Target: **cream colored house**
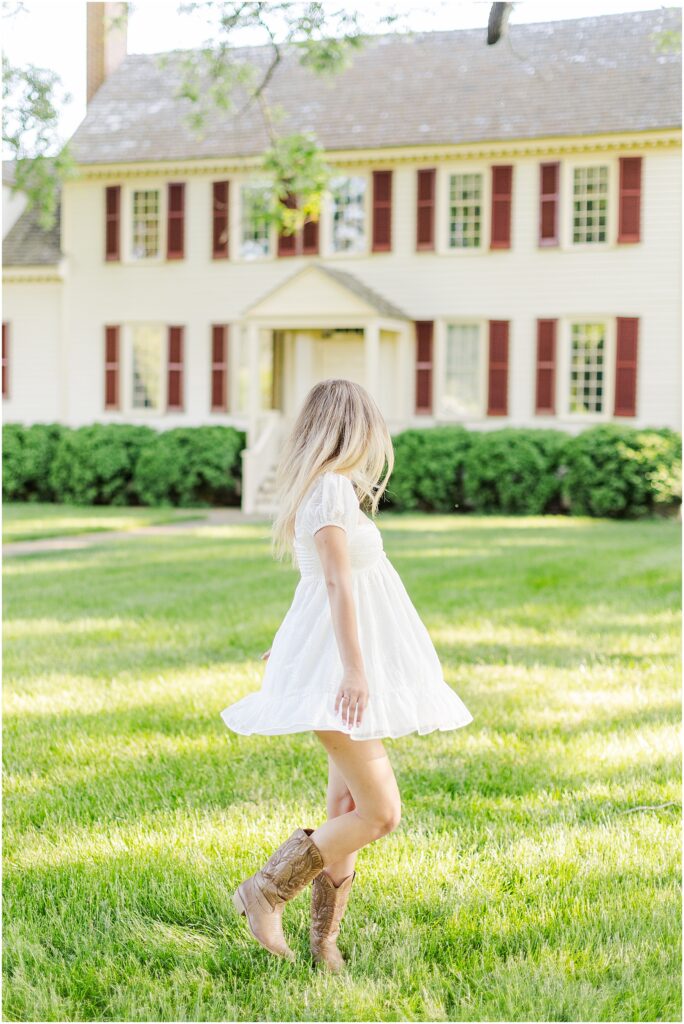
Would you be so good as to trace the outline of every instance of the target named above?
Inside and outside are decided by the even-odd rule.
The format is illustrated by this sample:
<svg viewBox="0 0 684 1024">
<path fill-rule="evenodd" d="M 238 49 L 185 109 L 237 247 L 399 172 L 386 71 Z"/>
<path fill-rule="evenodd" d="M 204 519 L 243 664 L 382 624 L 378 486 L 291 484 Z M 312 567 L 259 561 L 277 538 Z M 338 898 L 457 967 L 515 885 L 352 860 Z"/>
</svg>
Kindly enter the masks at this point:
<svg viewBox="0 0 684 1024">
<path fill-rule="evenodd" d="M 376 37 L 328 84 L 287 58 L 278 69 L 270 89 L 286 112 L 285 130 L 312 130 L 321 142 L 335 171 L 321 220 L 292 239 L 280 239 L 260 221 L 250 200 L 261 186 L 257 162 L 267 142 L 258 120 L 216 114 L 199 142 L 183 124 L 187 101 L 175 99 L 179 53 L 162 69 L 152 55 L 126 55 L 125 36 L 102 30 L 106 4 L 89 4 L 88 35 L 89 106 L 72 142 L 80 176 L 63 187 L 60 224 L 47 235 L 6 186 L 3 272 L 4 421 L 133 422 L 162 427 L 207 423 L 233 424 L 248 432 L 243 491 L 244 509 L 268 508 L 268 487 L 280 442 L 311 385 L 337 375 L 360 381 L 376 396 L 392 431 L 454 422 L 482 430 L 506 425 L 553 427 L 574 431 L 605 420 L 680 429 L 681 403 L 681 55 L 657 48 L 657 33 L 682 25 L 678 8 L 510 27 L 511 41 L 487 47 L 484 30 Z M 249 55 L 258 64 L 266 55 L 256 48 Z"/>
</svg>

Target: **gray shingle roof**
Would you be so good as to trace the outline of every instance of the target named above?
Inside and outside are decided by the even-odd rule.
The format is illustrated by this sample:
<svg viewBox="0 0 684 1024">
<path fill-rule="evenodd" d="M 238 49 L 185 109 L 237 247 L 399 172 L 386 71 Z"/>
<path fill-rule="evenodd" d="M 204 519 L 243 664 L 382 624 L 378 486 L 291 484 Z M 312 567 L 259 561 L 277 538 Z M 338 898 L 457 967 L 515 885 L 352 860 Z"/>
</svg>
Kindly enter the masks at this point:
<svg viewBox="0 0 684 1024">
<path fill-rule="evenodd" d="M 53 265 L 58 264 L 62 257 L 60 247 L 61 195 L 57 207 L 55 224 L 48 232 L 39 225 L 37 209 L 25 210 L 20 216 L 4 238 L 2 244 L 2 266 Z"/>
<path fill-rule="evenodd" d="M 681 28 L 681 9 L 669 8 L 530 24 L 516 24 L 513 14 L 508 37 L 493 46 L 486 46 L 486 29 L 375 36 L 356 53 L 350 68 L 328 79 L 302 68 L 293 53 L 288 53 L 277 69 L 268 88 L 269 100 L 284 109 L 279 131 L 312 131 L 327 150 L 458 143 L 645 130 L 681 126 L 681 54 L 658 51 L 653 36 L 656 32 Z M 258 155 L 269 141 L 254 107 L 238 118 L 217 110 L 211 113 L 201 140 L 185 125 L 185 114 L 195 108 L 190 100 L 173 98 L 181 78 L 180 63 L 189 51 L 172 51 L 167 69 L 157 67 L 158 55 L 129 55 L 99 88 L 72 139 L 73 154 L 80 164 Z M 266 47 L 240 49 L 237 56 L 263 68 L 270 55 Z"/>
</svg>

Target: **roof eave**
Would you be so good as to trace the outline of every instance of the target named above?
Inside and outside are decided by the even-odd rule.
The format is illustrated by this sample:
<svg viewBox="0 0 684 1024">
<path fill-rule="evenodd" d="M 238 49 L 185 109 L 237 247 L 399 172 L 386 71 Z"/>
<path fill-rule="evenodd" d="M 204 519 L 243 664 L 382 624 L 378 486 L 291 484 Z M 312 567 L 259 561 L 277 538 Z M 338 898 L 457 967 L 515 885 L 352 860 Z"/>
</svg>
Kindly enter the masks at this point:
<svg viewBox="0 0 684 1024">
<path fill-rule="evenodd" d="M 3 263 L 2 272 L 3 283 L 20 283 L 35 282 L 46 283 L 52 282 L 59 283 L 66 278 L 66 258 L 62 257 L 53 263 L 29 264 L 19 264 Z"/>
<path fill-rule="evenodd" d="M 682 146 L 682 126 L 677 125 L 663 128 L 598 133 L 587 135 L 558 135 L 502 140 L 331 150 L 325 152 L 326 160 L 334 165 L 407 163 L 426 160 L 438 162 L 456 158 L 496 158 L 514 156 L 543 156 L 553 153 L 619 150 L 633 148 L 668 148 Z M 78 164 L 78 179 L 106 178 L 115 174 L 121 177 L 145 176 L 178 172 L 193 174 L 250 171 L 261 166 L 262 155 L 246 156 L 225 156 L 191 158 L 182 157 L 151 161 L 109 161 Z"/>
</svg>

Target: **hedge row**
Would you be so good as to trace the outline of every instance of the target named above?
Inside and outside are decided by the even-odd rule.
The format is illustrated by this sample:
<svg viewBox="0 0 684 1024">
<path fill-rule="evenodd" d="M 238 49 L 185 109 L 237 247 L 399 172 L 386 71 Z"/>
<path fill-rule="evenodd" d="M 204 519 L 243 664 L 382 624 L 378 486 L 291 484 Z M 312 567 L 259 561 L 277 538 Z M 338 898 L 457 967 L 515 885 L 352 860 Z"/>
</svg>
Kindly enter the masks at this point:
<svg viewBox="0 0 684 1024">
<path fill-rule="evenodd" d="M 95 424 L 78 428 L 69 428 L 51 424 L 39 424 L 28 427 L 7 423 L 3 428 L 3 499 L 15 501 L 41 501 L 90 505 L 141 505 L 191 507 L 215 505 L 240 505 L 241 465 L 240 453 L 245 444 L 245 434 L 230 427 L 216 426 L 172 429 L 158 432 L 149 427 L 120 424 Z"/>
<path fill-rule="evenodd" d="M 385 507 L 445 512 L 473 510 L 482 513 L 531 514 L 562 512 L 586 515 L 630 518 L 673 510 L 681 501 L 681 435 L 669 429 L 641 429 L 612 423 L 589 428 L 576 435 L 553 429 L 506 428 L 473 432 L 457 425 L 407 430 L 394 437 L 395 465 L 386 493 Z M 245 433 L 223 426 L 179 428 L 158 432 L 146 426 L 99 424 L 73 429 L 51 424 L 26 427 L 7 423 L 3 429 L 3 498 L 16 501 L 49 501 L 88 505 L 143 505 L 184 507 L 239 504 L 241 489 L 241 452 L 245 444 Z"/>
<path fill-rule="evenodd" d="M 673 510 L 682 502 L 681 435 L 669 429 L 641 429 L 612 423 L 589 428 L 576 435 L 553 429 L 527 429 L 508 427 L 487 431 L 470 431 L 458 426 L 406 430 L 394 438 L 395 467 L 386 492 L 388 505 L 402 510 L 417 509 L 446 512 L 471 510 L 481 513 L 532 514 L 563 512 L 580 515 L 633 518 Z"/>
</svg>

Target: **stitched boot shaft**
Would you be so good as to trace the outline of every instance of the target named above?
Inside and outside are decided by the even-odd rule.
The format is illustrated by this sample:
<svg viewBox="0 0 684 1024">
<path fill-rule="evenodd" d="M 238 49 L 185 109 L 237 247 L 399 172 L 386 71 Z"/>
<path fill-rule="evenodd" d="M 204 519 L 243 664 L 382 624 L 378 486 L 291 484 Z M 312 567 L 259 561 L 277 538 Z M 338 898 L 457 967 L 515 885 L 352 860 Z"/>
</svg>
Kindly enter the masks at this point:
<svg viewBox="0 0 684 1024">
<path fill-rule="evenodd" d="M 271 856 L 265 865 L 255 874 L 255 882 L 266 900 L 275 909 L 276 905 L 287 901 L 302 891 L 323 868 L 323 858 L 318 848 L 310 836 L 314 829 L 300 829 L 295 831 Z"/>
<path fill-rule="evenodd" d="M 316 962 L 324 965 L 333 972 L 341 971 L 345 961 L 336 944 L 340 929 L 340 924 L 345 911 L 356 872 L 355 870 L 336 887 L 331 879 L 324 870 L 314 878 L 312 890 L 310 941 L 312 954 Z"/>
<path fill-rule="evenodd" d="M 250 931 L 260 944 L 274 954 L 293 960 L 295 955 L 287 944 L 282 929 L 282 912 L 285 902 L 304 889 L 323 867 L 323 859 L 317 845 L 309 838 L 314 829 L 297 829 L 271 856 L 265 865 L 239 885 L 233 897 L 233 903 L 239 914 L 246 916 Z"/>
</svg>

